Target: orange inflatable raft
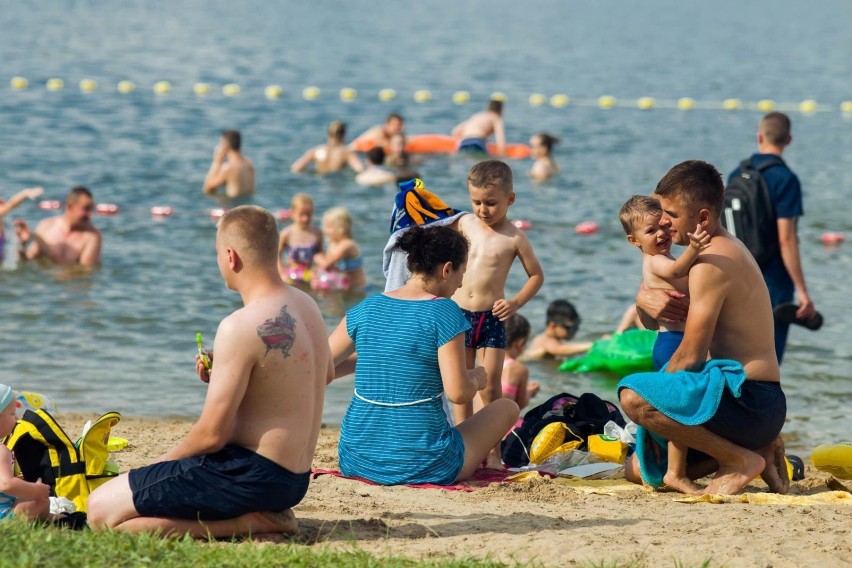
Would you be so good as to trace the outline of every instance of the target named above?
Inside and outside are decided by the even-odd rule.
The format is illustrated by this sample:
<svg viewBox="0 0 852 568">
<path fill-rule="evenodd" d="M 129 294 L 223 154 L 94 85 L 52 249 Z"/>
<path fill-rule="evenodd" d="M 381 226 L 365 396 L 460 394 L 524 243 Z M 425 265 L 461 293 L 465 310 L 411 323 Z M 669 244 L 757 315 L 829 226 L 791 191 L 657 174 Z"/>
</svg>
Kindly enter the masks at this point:
<svg viewBox="0 0 852 568">
<path fill-rule="evenodd" d="M 421 134 L 407 136 L 405 148 L 408 153 L 417 154 L 451 154 L 457 151 L 459 140 L 447 135 L 437 134 Z M 520 143 L 506 144 L 504 157 L 515 159 L 527 159 L 530 155 L 530 149 L 528 145 Z M 355 150 L 362 152 L 367 152 L 375 146 L 375 141 L 368 140 L 359 142 L 354 145 Z M 489 154 L 497 156 L 497 145 L 490 142 L 487 146 Z"/>
</svg>

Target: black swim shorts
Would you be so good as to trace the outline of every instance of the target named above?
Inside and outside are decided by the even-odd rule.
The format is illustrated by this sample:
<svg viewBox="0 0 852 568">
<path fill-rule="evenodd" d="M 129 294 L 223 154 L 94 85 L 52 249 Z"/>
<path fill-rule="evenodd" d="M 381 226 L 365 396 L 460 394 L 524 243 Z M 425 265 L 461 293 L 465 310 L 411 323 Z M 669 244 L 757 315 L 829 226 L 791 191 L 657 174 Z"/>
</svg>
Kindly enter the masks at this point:
<svg viewBox="0 0 852 568">
<path fill-rule="evenodd" d="M 129 483 L 135 507 L 140 516 L 210 521 L 232 519 L 251 512 L 286 510 L 298 504 L 306 494 L 311 472 L 295 474 L 259 454 L 240 446 L 228 445 L 221 451 L 211 454 L 152 464 L 129 472 Z"/>
<path fill-rule="evenodd" d="M 765 447 L 779 435 L 786 417 L 786 398 L 779 382 L 747 380 L 742 385 L 740 398 L 736 398 L 725 388 L 716 413 L 711 419 L 703 424 L 705 428 L 725 439 L 747 449 L 755 450 Z"/>
<path fill-rule="evenodd" d="M 464 315 L 471 327 L 465 334 L 465 346 L 468 348 L 492 348 L 505 349 L 506 345 L 505 323 L 501 321 L 490 311 L 484 311 L 474 312 L 462 309 Z"/>
</svg>

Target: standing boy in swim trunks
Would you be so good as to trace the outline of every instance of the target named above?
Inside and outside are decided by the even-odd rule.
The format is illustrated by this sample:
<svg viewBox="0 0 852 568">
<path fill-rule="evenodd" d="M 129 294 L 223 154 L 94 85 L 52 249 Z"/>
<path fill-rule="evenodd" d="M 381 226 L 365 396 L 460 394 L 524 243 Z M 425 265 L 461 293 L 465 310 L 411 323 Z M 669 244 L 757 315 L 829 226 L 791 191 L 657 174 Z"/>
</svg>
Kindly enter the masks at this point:
<svg viewBox="0 0 852 568">
<path fill-rule="evenodd" d="M 335 376 L 323 320 L 316 303 L 308 295 L 283 283 L 277 268 L 278 233 L 274 216 L 256 206 L 240 206 L 229 211 L 220 219 L 216 240 L 217 262 L 226 285 L 240 293 L 244 306 L 222 320 L 215 337 L 213 366 L 210 373 L 197 356 L 196 369 L 201 380 L 210 383 L 199 420 L 177 446 L 156 460 L 153 465 L 136 469 L 104 484 L 89 496 L 88 521 L 93 529 L 108 528 L 130 532 L 159 531 L 162 536 L 225 537 L 244 535 L 275 537 L 298 529 L 292 509 L 305 495 L 319 431 L 326 382 Z"/>
<path fill-rule="evenodd" d="M 660 225 L 663 213 L 659 200 L 650 196 L 634 195 L 624 203 L 619 212 L 619 218 L 626 233 L 628 242 L 640 249 L 643 255 L 643 285 L 647 288 L 671 289 L 687 295 L 689 289 L 688 278 L 689 270 L 697 260 L 701 251 L 709 247 L 710 235 L 697 224 L 695 233 L 687 233 L 690 240 L 685 252 L 676 260 L 671 253 L 672 238 L 668 231 Z M 687 447 L 674 442 L 668 442 L 667 471 L 663 479 L 667 485 L 685 493 L 696 493 L 696 488 L 687 475 Z M 679 346 L 683 337 L 684 324 L 680 322 L 670 323 L 658 322 L 659 329 L 653 350 L 653 364 L 655 371 L 660 371 L 668 362 Z"/>
<path fill-rule="evenodd" d="M 458 229 L 470 242 L 467 269 L 462 285 L 452 298 L 462 308 L 472 327 L 466 334 L 467 362 L 468 368 L 474 368 L 477 357 L 487 372 L 487 387 L 479 392 L 479 401 L 484 406 L 502 397 L 501 375 L 505 354 L 506 343 L 504 322 L 521 308 L 538 292 L 544 281 L 543 270 L 525 233 L 513 225 L 506 217 L 508 209 L 515 201 L 512 170 L 507 164 L 497 160 L 489 160 L 473 165 L 468 176 L 468 189 L 472 206 L 472 215 L 465 215 L 458 220 Z M 520 259 L 529 279 L 512 299 L 505 299 L 504 288 L 511 267 L 516 257 Z M 460 423 L 473 414 L 471 403 L 455 407 L 455 422 Z M 499 454 L 495 451 L 489 455 L 488 466 L 501 467 Z"/>
<path fill-rule="evenodd" d="M 487 139 L 494 134 L 497 149 L 497 155 L 501 156 L 505 154 L 506 141 L 504 124 L 502 116 L 503 100 L 490 100 L 487 110 L 476 113 L 453 129 L 451 135 L 459 140 L 458 151 L 471 151 L 487 154 Z"/>
</svg>

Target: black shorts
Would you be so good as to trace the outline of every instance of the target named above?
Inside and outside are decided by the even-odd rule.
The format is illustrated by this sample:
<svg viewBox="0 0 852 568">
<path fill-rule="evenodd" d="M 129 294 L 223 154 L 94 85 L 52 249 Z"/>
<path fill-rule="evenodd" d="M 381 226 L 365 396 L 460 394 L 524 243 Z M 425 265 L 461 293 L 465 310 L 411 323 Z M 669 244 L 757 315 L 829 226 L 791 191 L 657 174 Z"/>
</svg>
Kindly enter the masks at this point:
<svg viewBox="0 0 852 568">
<path fill-rule="evenodd" d="M 505 323 L 501 321 L 490 311 L 479 311 L 475 312 L 462 309 L 464 315 L 471 327 L 465 334 L 465 347 L 475 349 L 484 348 L 492 348 L 505 349 L 506 345 L 506 340 Z"/>
<path fill-rule="evenodd" d="M 295 474 L 259 454 L 240 446 L 228 445 L 217 453 L 152 464 L 129 472 L 129 483 L 135 508 L 141 517 L 156 517 L 207 521 L 232 519 L 251 512 L 271 511 L 276 512 L 288 509 L 299 503 L 307 492 L 311 471 Z"/>
</svg>

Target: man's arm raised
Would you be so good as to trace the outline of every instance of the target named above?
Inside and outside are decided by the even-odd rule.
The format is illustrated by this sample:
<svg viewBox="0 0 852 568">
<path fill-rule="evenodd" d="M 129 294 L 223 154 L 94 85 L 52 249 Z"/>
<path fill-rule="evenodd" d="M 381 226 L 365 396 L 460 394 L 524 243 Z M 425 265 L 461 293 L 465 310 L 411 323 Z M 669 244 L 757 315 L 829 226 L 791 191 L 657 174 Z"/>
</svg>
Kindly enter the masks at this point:
<svg viewBox="0 0 852 568">
<path fill-rule="evenodd" d="M 221 323 L 217 331 L 214 343 L 214 351 L 216 355 L 215 365 L 200 418 L 193 426 L 185 438 L 174 448 L 154 461 L 166 461 L 218 451 L 226 445 L 234 429 L 238 410 L 246 393 L 253 364 L 250 354 L 256 352 L 256 346 L 250 345 L 246 338 L 255 339 L 256 334 L 247 334 L 238 328 L 230 315 Z"/>
<path fill-rule="evenodd" d="M 720 267 L 710 263 L 702 262 L 695 265 L 690 272 L 689 289 L 691 299 L 682 342 L 672 357 L 666 370 L 671 373 L 683 370 L 692 371 L 700 369 L 706 361 L 721 309 L 727 293 L 727 280 Z"/>
</svg>

